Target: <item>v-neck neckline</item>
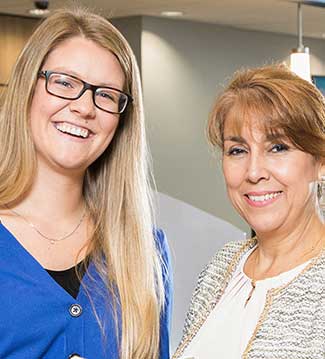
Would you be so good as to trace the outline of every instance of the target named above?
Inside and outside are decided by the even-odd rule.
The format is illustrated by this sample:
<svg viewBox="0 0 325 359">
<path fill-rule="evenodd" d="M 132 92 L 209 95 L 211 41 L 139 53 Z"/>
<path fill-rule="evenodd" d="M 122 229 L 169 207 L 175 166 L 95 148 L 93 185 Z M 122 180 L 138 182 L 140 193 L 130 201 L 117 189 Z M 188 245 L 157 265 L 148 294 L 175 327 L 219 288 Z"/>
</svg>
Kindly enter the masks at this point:
<svg viewBox="0 0 325 359">
<path fill-rule="evenodd" d="M 77 297 L 75 298 L 71 295 L 62 287 L 55 281 L 47 271 L 33 255 L 22 245 L 11 231 L 4 225 L 0 218 L 0 243 L 0 247 L 4 245 L 10 247 L 13 245 L 18 254 L 22 256 L 25 260 L 29 261 L 31 265 L 27 267 L 32 271 L 37 272 L 38 278 L 39 281 L 43 281 L 44 285 L 48 287 L 53 292 L 58 296 L 62 297 L 65 299 L 69 299 L 69 302 L 80 302 L 82 297 L 82 293 L 83 283 L 87 281 L 88 273 L 86 271 L 80 283 L 79 291 Z M 2 231 L 6 236 L 10 238 L 10 245 L 1 235 Z M 91 262 L 88 267 L 90 270 Z"/>
</svg>

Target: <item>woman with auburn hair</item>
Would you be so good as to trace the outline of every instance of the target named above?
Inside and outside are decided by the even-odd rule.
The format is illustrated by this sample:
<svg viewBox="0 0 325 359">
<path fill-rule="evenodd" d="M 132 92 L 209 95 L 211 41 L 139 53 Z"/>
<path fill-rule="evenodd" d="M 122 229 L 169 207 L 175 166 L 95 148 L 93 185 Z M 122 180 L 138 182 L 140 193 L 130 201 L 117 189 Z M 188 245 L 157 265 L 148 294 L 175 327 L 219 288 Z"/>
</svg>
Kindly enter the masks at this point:
<svg viewBox="0 0 325 359">
<path fill-rule="evenodd" d="M 238 72 L 225 90 L 216 100 L 207 128 L 210 144 L 221 147 L 223 172 L 229 198 L 236 210 L 256 232 L 256 237 L 245 241 L 228 243 L 216 254 L 200 275 L 187 316 L 182 340 L 173 358 L 192 359 L 251 359 L 255 358 L 280 359 L 320 359 L 325 357 L 325 229 L 319 205 L 325 181 L 325 106 L 324 97 L 312 84 L 298 77 L 281 64 Z"/>
<path fill-rule="evenodd" d="M 0 331 L 0 358 L 32 358 L 141 359 L 156 358 L 169 359 L 169 345 L 170 288 L 168 250 L 163 231 L 155 230 L 152 214 L 148 162 L 139 74 L 135 58 L 126 40 L 106 19 L 81 9 L 56 11 L 37 28 L 20 55 L 11 76 L 0 118 L 0 296 L 1 308 Z"/>
</svg>

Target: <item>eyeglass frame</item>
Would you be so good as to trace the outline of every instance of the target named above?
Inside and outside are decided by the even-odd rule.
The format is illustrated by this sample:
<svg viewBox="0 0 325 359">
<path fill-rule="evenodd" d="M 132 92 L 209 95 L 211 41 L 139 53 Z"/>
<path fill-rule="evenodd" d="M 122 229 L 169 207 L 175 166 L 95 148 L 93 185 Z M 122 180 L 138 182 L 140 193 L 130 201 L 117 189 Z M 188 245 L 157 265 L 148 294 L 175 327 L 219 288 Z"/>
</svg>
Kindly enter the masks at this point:
<svg viewBox="0 0 325 359">
<path fill-rule="evenodd" d="M 46 81 L 45 86 L 46 91 L 50 94 L 56 97 L 69 100 L 76 100 L 80 98 L 87 90 L 91 90 L 92 94 L 93 103 L 96 107 L 105 112 L 113 114 L 120 114 L 124 113 L 127 108 L 129 104 L 133 102 L 133 97 L 129 94 L 113 87 L 107 86 L 99 86 L 87 83 L 87 82 L 73 75 L 68 74 L 63 72 L 47 70 L 39 70 L 38 73 L 38 77 L 44 77 Z M 79 81 L 84 85 L 77 97 L 72 98 L 54 94 L 48 90 L 48 85 L 49 77 L 53 74 L 59 74 L 64 75 L 70 77 Z M 103 89 L 110 89 L 118 92 L 127 96 L 127 102 L 123 111 L 119 112 L 115 112 L 104 109 L 96 104 L 95 97 L 96 92 L 98 88 Z"/>
</svg>

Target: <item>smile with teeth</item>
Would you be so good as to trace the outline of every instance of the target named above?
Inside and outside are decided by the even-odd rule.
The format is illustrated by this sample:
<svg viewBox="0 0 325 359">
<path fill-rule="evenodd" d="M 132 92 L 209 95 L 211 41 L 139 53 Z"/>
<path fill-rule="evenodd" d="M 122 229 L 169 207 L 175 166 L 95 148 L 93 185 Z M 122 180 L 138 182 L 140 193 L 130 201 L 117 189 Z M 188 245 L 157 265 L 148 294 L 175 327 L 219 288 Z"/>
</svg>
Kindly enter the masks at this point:
<svg viewBox="0 0 325 359">
<path fill-rule="evenodd" d="M 55 123 L 55 128 L 61 132 L 69 134 L 75 136 L 79 137 L 86 138 L 89 136 L 90 132 L 88 129 L 83 128 L 63 122 L 64 123 Z"/>
<path fill-rule="evenodd" d="M 280 191 L 278 192 L 270 193 L 263 195 L 258 195 L 260 196 L 254 195 L 248 195 L 247 193 L 247 196 L 251 201 L 256 202 L 261 202 L 270 200 L 274 198 L 275 198 L 283 192 Z"/>
</svg>

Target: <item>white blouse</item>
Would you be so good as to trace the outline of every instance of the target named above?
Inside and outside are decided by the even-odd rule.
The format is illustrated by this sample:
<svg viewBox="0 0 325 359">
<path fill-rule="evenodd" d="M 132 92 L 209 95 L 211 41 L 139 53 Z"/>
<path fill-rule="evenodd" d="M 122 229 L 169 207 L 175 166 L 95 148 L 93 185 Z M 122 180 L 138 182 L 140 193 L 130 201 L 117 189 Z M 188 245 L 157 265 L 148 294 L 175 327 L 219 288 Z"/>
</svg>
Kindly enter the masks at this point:
<svg viewBox="0 0 325 359">
<path fill-rule="evenodd" d="M 276 276 L 262 280 L 256 282 L 256 286 L 248 303 L 245 305 L 252 288 L 251 279 L 247 277 L 243 270 L 246 260 L 256 247 L 254 247 L 244 255 L 239 264 L 223 295 L 218 303 L 212 311 L 201 328 L 185 350 L 180 359 L 240 359 L 253 333 L 265 305 L 268 290 L 279 287 L 286 284 L 290 281 L 304 269 L 310 261 L 304 263 L 291 270 Z"/>
</svg>

